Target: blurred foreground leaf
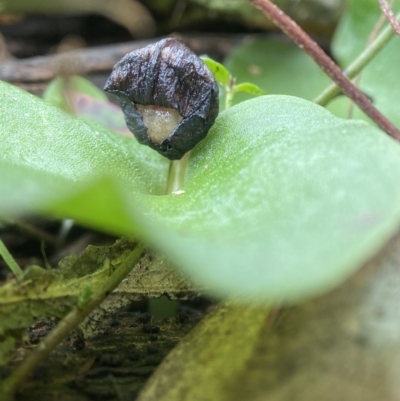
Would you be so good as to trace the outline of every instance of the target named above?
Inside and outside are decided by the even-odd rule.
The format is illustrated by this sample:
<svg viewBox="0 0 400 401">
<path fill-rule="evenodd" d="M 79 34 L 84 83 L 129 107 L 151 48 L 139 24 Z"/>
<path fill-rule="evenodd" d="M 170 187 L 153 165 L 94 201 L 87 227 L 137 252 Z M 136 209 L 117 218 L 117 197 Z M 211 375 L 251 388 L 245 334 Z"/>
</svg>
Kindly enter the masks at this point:
<svg viewBox="0 0 400 401">
<path fill-rule="evenodd" d="M 400 234 L 370 262 L 344 284 L 328 294 L 297 306 L 270 312 L 260 307 L 237 305 L 233 303 L 222 304 L 212 311 L 166 358 L 147 383 L 137 401 L 191 400 L 228 401 L 256 400 L 261 401 L 308 401 L 313 400 L 336 401 L 397 401 L 400 397 L 398 378 L 400 374 L 400 310 L 398 306 L 400 299 L 399 267 L 400 263 Z"/>
<path fill-rule="evenodd" d="M 74 119 L 34 97 L 8 85 L 1 84 L 3 101 L 0 105 L 0 133 L 3 149 L 0 161 L 0 191 L 9 195 L 0 199 L 0 213 L 39 211 L 70 218 L 106 231 L 138 235 L 169 257 L 174 264 L 219 295 L 234 294 L 270 302 L 293 302 L 324 292 L 344 280 L 379 249 L 397 229 L 400 218 L 400 189 L 397 182 L 400 171 L 400 149 L 398 144 L 373 127 L 363 122 L 338 119 L 321 107 L 299 98 L 284 96 L 264 96 L 245 102 L 222 113 L 206 138 L 193 150 L 182 195 L 161 195 L 166 169 L 165 162 L 155 153 L 136 142 Z"/>
</svg>

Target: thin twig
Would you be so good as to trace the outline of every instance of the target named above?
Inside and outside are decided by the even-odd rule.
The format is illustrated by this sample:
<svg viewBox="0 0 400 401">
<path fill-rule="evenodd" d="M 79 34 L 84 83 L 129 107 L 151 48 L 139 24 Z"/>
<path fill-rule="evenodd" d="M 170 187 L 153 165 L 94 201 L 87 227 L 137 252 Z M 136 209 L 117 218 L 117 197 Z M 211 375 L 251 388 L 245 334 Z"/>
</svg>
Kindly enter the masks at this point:
<svg viewBox="0 0 400 401">
<path fill-rule="evenodd" d="M 123 56 L 132 51 L 144 47 L 160 38 L 152 38 L 154 39 L 143 40 L 76 50 L 60 54 L 54 54 L 24 59 L 14 60 L 10 60 L 0 63 L 0 80 L 11 82 L 32 84 L 49 81 L 58 75 L 59 67 L 67 63 L 77 68 L 72 71 L 80 75 L 100 73 L 109 73 L 112 68 Z M 198 54 L 228 53 L 242 37 L 242 35 L 227 36 L 215 35 L 175 35 L 185 44 Z"/>
<path fill-rule="evenodd" d="M 377 110 L 371 102 L 343 73 L 340 69 L 333 61 L 297 24 L 281 10 L 275 5 L 268 0 L 249 0 L 269 18 L 317 63 L 337 84 L 345 94 L 356 103 L 361 110 L 362 110 L 374 121 L 389 135 L 400 141 L 400 130 L 395 127 L 390 121 Z"/>
<path fill-rule="evenodd" d="M 345 71 L 347 76 L 351 79 L 358 75 L 365 66 L 380 52 L 395 34 L 395 33 L 388 24 L 381 33 L 371 45 L 366 48 L 360 55 Z M 314 102 L 322 106 L 327 105 L 340 91 L 339 85 L 333 83 L 325 89 L 318 97 L 314 99 Z M 400 12 L 396 16 L 396 20 L 400 21 Z"/>
<path fill-rule="evenodd" d="M 75 328 L 113 291 L 132 269 L 140 259 L 144 249 L 143 243 L 139 243 L 133 251 L 128 256 L 125 260 L 111 275 L 105 282 L 102 287 L 95 292 L 82 304 L 75 306 L 69 313 L 26 358 L 0 386 L 0 400 L 12 400 L 12 396 L 20 382 L 29 376 L 35 368 L 62 340 L 69 332 Z"/>
<path fill-rule="evenodd" d="M 44 240 L 45 241 L 53 245 L 56 244 L 56 239 L 52 235 L 28 222 L 18 219 L 13 219 L 2 216 L 1 215 L 0 220 L 8 224 L 14 225 L 22 232 L 40 241 Z"/>
<path fill-rule="evenodd" d="M 400 25 L 392 11 L 391 8 L 390 4 L 385 0 L 378 0 L 380 6 L 383 13 L 395 32 L 396 32 L 396 34 L 400 36 Z"/>
</svg>

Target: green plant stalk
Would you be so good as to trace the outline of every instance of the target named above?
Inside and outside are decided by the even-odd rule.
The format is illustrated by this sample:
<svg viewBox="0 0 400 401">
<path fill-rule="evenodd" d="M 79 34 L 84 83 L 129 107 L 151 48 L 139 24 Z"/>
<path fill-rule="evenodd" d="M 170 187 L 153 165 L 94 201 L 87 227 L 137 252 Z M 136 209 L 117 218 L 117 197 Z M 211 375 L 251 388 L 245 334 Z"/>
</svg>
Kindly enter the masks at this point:
<svg viewBox="0 0 400 401">
<path fill-rule="evenodd" d="M 166 194 L 170 194 L 178 190 L 182 189 L 184 182 L 185 174 L 189 159 L 190 153 L 191 152 L 187 152 L 180 160 L 172 160 L 170 163 L 168 175 L 167 179 L 167 183 Z"/>
<path fill-rule="evenodd" d="M 224 86 L 225 98 L 225 106 L 224 110 L 226 110 L 232 106 L 233 99 L 235 92 L 235 79 L 230 73 L 229 78 L 229 84 L 228 84 Z"/>
<path fill-rule="evenodd" d="M 0 399 L 6 401 L 12 400 L 13 395 L 19 383 L 29 376 L 35 368 L 62 340 L 68 333 L 79 325 L 95 308 L 99 306 L 102 302 L 120 283 L 127 275 L 141 258 L 144 248 L 143 243 L 139 243 L 126 259 L 110 276 L 99 290 L 95 292 L 83 302 L 73 308 L 69 313 L 26 358 L 3 383 L 0 383 Z"/>
<path fill-rule="evenodd" d="M 225 110 L 226 110 L 231 107 L 233 99 L 234 93 L 234 91 L 232 87 L 230 86 L 226 86 L 224 87 L 225 95 Z"/>
<path fill-rule="evenodd" d="M 23 276 L 23 271 L 9 252 L 2 241 L 0 239 L 0 254 L 10 269 L 14 274 L 18 280 L 21 280 Z"/>
<path fill-rule="evenodd" d="M 376 39 L 378 35 L 385 23 L 386 19 L 384 14 L 382 14 L 374 26 L 367 41 L 365 48 L 368 48 L 371 44 Z M 349 102 L 347 117 L 349 119 L 353 118 L 353 114 L 355 107 L 355 106 L 354 102 Z M 359 74 L 355 77 L 354 82 L 358 88 L 360 84 L 361 74 Z"/>
<path fill-rule="evenodd" d="M 185 174 L 189 159 L 190 155 L 190 152 L 187 152 L 181 160 L 171 160 L 167 180 L 166 194 L 170 194 L 183 188 Z M 235 83 L 235 79 L 230 75 L 228 84 L 224 85 L 220 82 L 224 92 L 225 96 L 225 100 L 224 109 L 228 109 L 232 105 L 233 97 L 235 93 L 234 87 Z M 224 68 L 223 66 L 220 67 Z"/>
<path fill-rule="evenodd" d="M 377 38 L 356 58 L 345 71 L 346 75 L 351 79 L 358 75 L 367 64 L 380 52 L 395 34 L 395 32 L 389 24 L 388 24 Z M 333 83 L 323 91 L 319 96 L 314 99 L 314 102 L 322 106 L 326 106 L 332 99 L 340 93 L 341 89 L 334 83 Z M 400 12 L 396 16 L 396 20 L 400 23 Z"/>
</svg>

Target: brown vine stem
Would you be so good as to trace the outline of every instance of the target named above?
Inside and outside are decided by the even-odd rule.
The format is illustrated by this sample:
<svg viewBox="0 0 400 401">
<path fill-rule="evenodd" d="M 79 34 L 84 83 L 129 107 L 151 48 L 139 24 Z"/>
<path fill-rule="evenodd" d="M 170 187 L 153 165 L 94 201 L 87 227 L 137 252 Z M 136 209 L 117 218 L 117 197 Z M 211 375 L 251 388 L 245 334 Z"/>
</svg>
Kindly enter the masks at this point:
<svg viewBox="0 0 400 401">
<path fill-rule="evenodd" d="M 19 384 L 32 373 L 35 368 L 63 339 L 69 332 L 75 328 L 114 290 L 132 269 L 140 259 L 144 251 L 144 247 L 143 243 L 139 243 L 115 271 L 110 276 L 98 290 L 92 294 L 80 305 L 75 306 L 44 339 L 25 359 L 12 373 L 10 376 L 0 383 L 0 400 L 5 401 L 13 400 L 13 395 Z"/>
<path fill-rule="evenodd" d="M 379 4 L 384 15 L 392 27 L 396 34 L 400 36 L 400 25 L 392 11 L 391 8 L 390 4 L 385 0 L 378 0 Z"/>
<path fill-rule="evenodd" d="M 316 62 L 341 89 L 343 93 L 356 103 L 360 109 L 364 111 L 367 115 L 389 135 L 400 141 L 400 130 L 395 127 L 390 121 L 377 110 L 366 96 L 344 75 L 340 69 L 328 55 L 319 47 L 317 43 L 313 40 L 288 16 L 285 13 L 269 0 L 249 0 L 253 5 L 259 9 Z"/>
</svg>

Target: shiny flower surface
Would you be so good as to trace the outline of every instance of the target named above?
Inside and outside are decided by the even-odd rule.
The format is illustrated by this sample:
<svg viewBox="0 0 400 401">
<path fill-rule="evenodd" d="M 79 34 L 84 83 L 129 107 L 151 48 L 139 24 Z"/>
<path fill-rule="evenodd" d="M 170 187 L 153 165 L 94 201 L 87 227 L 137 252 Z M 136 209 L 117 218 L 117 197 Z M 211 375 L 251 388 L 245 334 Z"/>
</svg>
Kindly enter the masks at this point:
<svg viewBox="0 0 400 401">
<path fill-rule="evenodd" d="M 104 90 L 116 95 L 124 112 L 126 121 L 128 127 L 141 144 L 147 145 L 154 149 L 164 156 L 172 160 L 179 159 L 205 137 L 213 124 L 218 114 L 218 86 L 212 74 L 199 57 L 188 48 L 177 40 L 172 38 L 167 38 L 138 50 L 129 53 L 116 64 L 106 84 Z"/>
</svg>

